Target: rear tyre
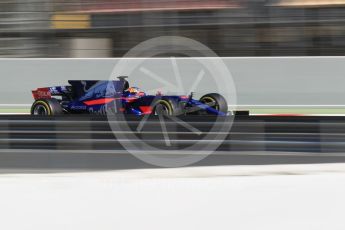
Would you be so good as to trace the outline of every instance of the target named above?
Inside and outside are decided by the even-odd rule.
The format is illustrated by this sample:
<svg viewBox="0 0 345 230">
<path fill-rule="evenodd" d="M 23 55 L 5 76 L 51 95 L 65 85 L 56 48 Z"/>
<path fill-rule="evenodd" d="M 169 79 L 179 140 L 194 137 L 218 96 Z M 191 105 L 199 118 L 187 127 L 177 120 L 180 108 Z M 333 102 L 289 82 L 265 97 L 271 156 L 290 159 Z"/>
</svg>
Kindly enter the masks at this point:
<svg viewBox="0 0 345 230">
<path fill-rule="evenodd" d="M 153 112 L 154 112 L 154 115 L 158 115 L 173 116 L 177 116 L 182 114 L 182 111 L 179 105 L 176 101 L 167 99 L 159 99 L 155 104 Z"/>
<path fill-rule="evenodd" d="M 48 116 L 59 115 L 63 114 L 63 110 L 58 100 L 53 98 L 49 99 L 39 99 L 34 102 L 31 108 L 31 114 L 33 115 L 44 116 Z"/>
<path fill-rule="evenodd" d="M 200 102 L 208 105 L 218 111 L 226 114 L 228 111 L 228 105 L 224 97 L 217 93 L 212 93 L 202 96 L 199 100 Z M 201 113 L 207 111 L 200 111 Z"/>
</svg>

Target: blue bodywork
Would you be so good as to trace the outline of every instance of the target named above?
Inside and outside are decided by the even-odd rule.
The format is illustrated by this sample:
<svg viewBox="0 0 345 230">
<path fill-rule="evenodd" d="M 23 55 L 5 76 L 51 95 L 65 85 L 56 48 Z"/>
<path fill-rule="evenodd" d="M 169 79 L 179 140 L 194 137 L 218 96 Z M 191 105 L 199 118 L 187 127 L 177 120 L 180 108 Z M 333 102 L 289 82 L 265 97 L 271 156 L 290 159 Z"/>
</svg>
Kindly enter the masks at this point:
<svg viewBox="0 0 345 230">
<path fill-rule="evenodd" d="M 125 80 L 103 81 L 98 81 L 86 80 L 84 81 L 78 80 L 69 81 L 69 86 L 61 86 L 42 88 L 32 91 L 36 100 L 41 98 L 62 97 L 58 99 L 63 109 L 67 113 L 74 113 L 78 114 L 82 113 L 99 114 L 105 114 L 109 111 L 116 113 L 134 114 L 137 115 L 151 114 L 153 110 L 152 106 L 155 100 L 169 100 L 174 102 L 179 106 L 181 106 L 180 110 L 185 114 L 194 113 L 189 111 L 204 111 L 210 114 L 225 116 L 226 114 L 215 109 L 192 98 L 192 96 L 164 95 L 159 94 L 155 95 L 148 95 L 144 92 L 140 92 L 136 95 L 132 95 L 125 90 L 128 86 L 128 82 Z"/>
</svg>

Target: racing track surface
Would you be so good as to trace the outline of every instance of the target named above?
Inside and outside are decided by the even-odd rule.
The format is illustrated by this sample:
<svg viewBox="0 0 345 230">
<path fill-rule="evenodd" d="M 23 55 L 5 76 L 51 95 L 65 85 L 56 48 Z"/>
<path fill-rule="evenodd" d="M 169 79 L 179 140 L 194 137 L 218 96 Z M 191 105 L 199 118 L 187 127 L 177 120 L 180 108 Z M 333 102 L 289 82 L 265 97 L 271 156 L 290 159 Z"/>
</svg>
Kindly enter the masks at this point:
<svg viewBox="0 0 345 230">
<path fill-rule="evenodd" d="M 107 117 L 101 116 L 74 116 L 52 117 L 12 116 L 0 116 L 0 172 L 51 171 L 98 170 L 128 169 L 141 168 L 152 168 L 157 167 L 143 162 L 130 154 L 123 147 L 122 143 L 140 144 L 141 140 L 157 149 L 167 150 L 163 152 L 159 150 L 150 152 L 156 154 L 174 155 L 179 154 L 190 154 L 185 149 L 191 146 L 197 141 L 201 145 L 217 145 L 217 151 L 194 165 L 197 166 L 234 165 L 288 164 L 313 163 L 326 163 L 345 162 L 345 117 L 281 117 L 259 116 L 235 116 L 230 132 L 222 133 L 225 140 L 217 141 L 218 129 L 232 123 L 227 120 L 215 121 L 214 117 L 201 116 L 178 117 L 186 125 L 180 125 L 168 118 L 164 121 L 165 130 L 167 129 L 170 146 L 167 147 L 166 137 L 162 132 L 162 124 L 158 118 L 148 118 L 142 130 L 137 130 L 141 120 L 137 117 L 128 117 L 124 120 L 113 118 L 118 125 L 111 130 Z M 193 127 L 200 132 L 196 134 L 185 127 Z M 121 137 L 116 134 L 124 134 L 126 138 Z"/>
</svg>

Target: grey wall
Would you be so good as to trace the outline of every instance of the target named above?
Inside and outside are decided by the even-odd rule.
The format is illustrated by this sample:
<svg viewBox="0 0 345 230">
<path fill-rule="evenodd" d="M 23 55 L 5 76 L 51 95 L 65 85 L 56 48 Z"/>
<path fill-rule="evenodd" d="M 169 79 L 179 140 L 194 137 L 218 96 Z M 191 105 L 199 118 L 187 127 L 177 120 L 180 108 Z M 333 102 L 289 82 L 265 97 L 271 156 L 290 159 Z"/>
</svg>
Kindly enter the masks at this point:
<svg viewBox="0 0 345 230">
<path fill-rule="evenodd" d="M 336 104 L 345 105 L 345 57 L 302 57 L 292 58 L 222 58 L 231 73 L 236 90 L 238 104 L 265 105 L 332 105 Z M 68 79 L 109 79 L 112 75 L 113 69 L 119 59 L 0 59 L 0 73 L 1 79 L 0 104 L 29 104 L 33 101 L 30 90 L 37 87 L 60 85 L 66 84 Z M 177 61 L 184 84 L 190 86 L 196 78 L 197 74 L 203 66 L 198 64 L 198 60 L 189 59 L 178 59 Z M 174 73 L 170 59 L 151 59 L 143 62 L 149 62 L 146 67 L 168 81 L 172 82 Z M 160 88 L 155 81 L 136 69 L 131 73 L 130 82 L 146 90 Z M 201 94 L 214 90 L 212 82 L 205 78 L 199 85 L 198 90 Z M 135 66 L 144 59 L 128 59 L 128 66 Z M 212 62 L 212 59 L 203 59 L 203 62 Z M 206 71 L 206 76 L 211 75 L 210 71 Z"/>
</svg>

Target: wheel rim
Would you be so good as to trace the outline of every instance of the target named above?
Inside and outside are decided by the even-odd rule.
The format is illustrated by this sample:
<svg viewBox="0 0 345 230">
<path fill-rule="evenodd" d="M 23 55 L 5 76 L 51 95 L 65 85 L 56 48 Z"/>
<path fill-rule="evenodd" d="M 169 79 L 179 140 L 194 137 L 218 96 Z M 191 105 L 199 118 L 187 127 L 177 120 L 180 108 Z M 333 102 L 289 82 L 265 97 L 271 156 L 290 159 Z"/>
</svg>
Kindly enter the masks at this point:
<svg viewBox="0 0 345 230">
<path fill-rule="evenodd" d="M 204 104 L 205 104 L 211 107 L 212 108 L 213 108 L 219 111 L 219 107 L 215 99 L 214 99 L 210 97 L 207 97 L 203 98 L 199 101 L 202 102 Z"/>
<path fill-rule="evenodd" d="M 39 104 L 35 106 L 34 111 L 34 115 L 48 115 L 48 111 L 46 107 L 43 105 Z"/>
<path fill-rule="evenodd" d="M 167 105 L 160 103 L 157 106 L 156 104 L 155 111 L 155 115 L 166 115 L 164 116 L 170 115 L 170 109 Z"/>
</svg>

